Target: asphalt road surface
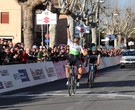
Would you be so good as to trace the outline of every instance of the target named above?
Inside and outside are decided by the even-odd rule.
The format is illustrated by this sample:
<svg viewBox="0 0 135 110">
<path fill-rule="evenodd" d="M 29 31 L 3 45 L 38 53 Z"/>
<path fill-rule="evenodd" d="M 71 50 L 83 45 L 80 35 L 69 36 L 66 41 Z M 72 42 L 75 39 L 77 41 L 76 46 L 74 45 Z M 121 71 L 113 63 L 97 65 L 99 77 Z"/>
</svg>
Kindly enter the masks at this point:
<svg viewBox="0 0 135 110">
<path fill-rule="evenodd" d="M 68 93 L 66 85 L 65 86 L 66 80 L 64 79 L 44 84 L 29 88 L 13 92 L 0 95 L 0 110 L 135 110 L 135 68 L 131 68 L 119 69 L 121 68 L 119 66 L 111 67 L 111 68 L 104 69 L 99 71 L 99 76 L 95 78 L 97 79 L 95 81 L 94 88 L 88 88 L 88 85 L 86 84 L 87 80 L 87 74 L 83 75 L 80 84 L 81 82 L 80 87 L 77 88 L 77 91 L 75 95 L 71 96 L 68 95 Z"/>
</svg>

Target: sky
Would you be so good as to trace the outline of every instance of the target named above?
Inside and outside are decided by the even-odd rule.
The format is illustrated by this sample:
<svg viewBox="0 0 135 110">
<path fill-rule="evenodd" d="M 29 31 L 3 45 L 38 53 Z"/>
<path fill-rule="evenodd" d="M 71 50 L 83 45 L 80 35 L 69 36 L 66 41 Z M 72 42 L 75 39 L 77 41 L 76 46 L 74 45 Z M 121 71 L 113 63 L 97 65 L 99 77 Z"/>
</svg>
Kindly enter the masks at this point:
<svg viewBox="0 0 135 110">
<path fill-rule="evenodd" d="M 128 7 L 135 8 L 135 0 L 104 0 L 108 2 L 106 3 L 110 4 L 108 5 L 112 7 L 117 7 L 121 9 L 124 9 Z"/>
</svg>

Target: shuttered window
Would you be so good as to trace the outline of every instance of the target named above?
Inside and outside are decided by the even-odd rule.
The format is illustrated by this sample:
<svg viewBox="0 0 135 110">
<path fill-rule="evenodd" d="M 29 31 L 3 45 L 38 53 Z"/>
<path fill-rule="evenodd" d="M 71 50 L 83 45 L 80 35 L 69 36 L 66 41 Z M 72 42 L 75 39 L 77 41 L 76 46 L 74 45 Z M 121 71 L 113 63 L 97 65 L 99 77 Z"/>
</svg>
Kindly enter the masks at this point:
<svg viewBox="0 0 135 110">
<path fill-rule="evenodd" d="M 8 24 L 9 22 L 9 12 L 1 12 L 1 23 L 3 23 Z"/>
</svg>

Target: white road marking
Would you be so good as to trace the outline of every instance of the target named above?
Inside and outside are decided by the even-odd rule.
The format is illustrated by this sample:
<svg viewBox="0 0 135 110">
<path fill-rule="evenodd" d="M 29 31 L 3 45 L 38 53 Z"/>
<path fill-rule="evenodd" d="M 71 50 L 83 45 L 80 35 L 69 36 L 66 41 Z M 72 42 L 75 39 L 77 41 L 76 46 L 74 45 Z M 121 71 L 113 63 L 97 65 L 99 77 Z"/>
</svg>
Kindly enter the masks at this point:
<svg viewBox="0 0 135 110">
<path fill-rule="evenodd" d="M 135 99 L 135 95 L 130 95 L 115 93 L 111 92 L 105 93 L 90 93 L 90 91 L 77 91 L 76 94 L 72 94 L 75 96 L 86 96 L 90 98 L 90 97 L 95 96 L 99 98 L 109 98 L 113 99 L 117 97 L 119 97 L 130 98 Z M 35 94 L 25 93 L 14 94 L 10 95 L 2 95 L 0 96 L 1 98 L 16 97 L 36 97 L 51 96 L 59 96 L 70 97 L 67 91 L 67 93 L 61 93 L 61 91 L 58 92 L 50 93 Z"/>
<path fill-rule="evenodd" d="M 53 92 L 58 93 L 63 92 L 61 91 L 55 91 Z"/>
<path fill-rule="evenodd" d="M 85 91 L 81 90 L 83 91 L 76 91 L 77 94 L 85 94 L 86 93 L 87 94 L 91 92 L 92 91 Z"/>
</svg>

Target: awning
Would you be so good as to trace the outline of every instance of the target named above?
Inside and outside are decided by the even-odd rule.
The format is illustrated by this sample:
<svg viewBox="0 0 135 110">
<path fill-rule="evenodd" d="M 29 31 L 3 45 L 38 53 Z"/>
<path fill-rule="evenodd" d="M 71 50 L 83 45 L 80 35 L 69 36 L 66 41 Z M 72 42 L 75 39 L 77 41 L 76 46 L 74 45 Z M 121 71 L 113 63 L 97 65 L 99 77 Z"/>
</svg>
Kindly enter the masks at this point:
<svg viewBox="0 0 135 110">
<path fill-rule="evenodd" d="M 0 39 L 14 39 L 14 36 L 0 36 Z"/>
</svg>

